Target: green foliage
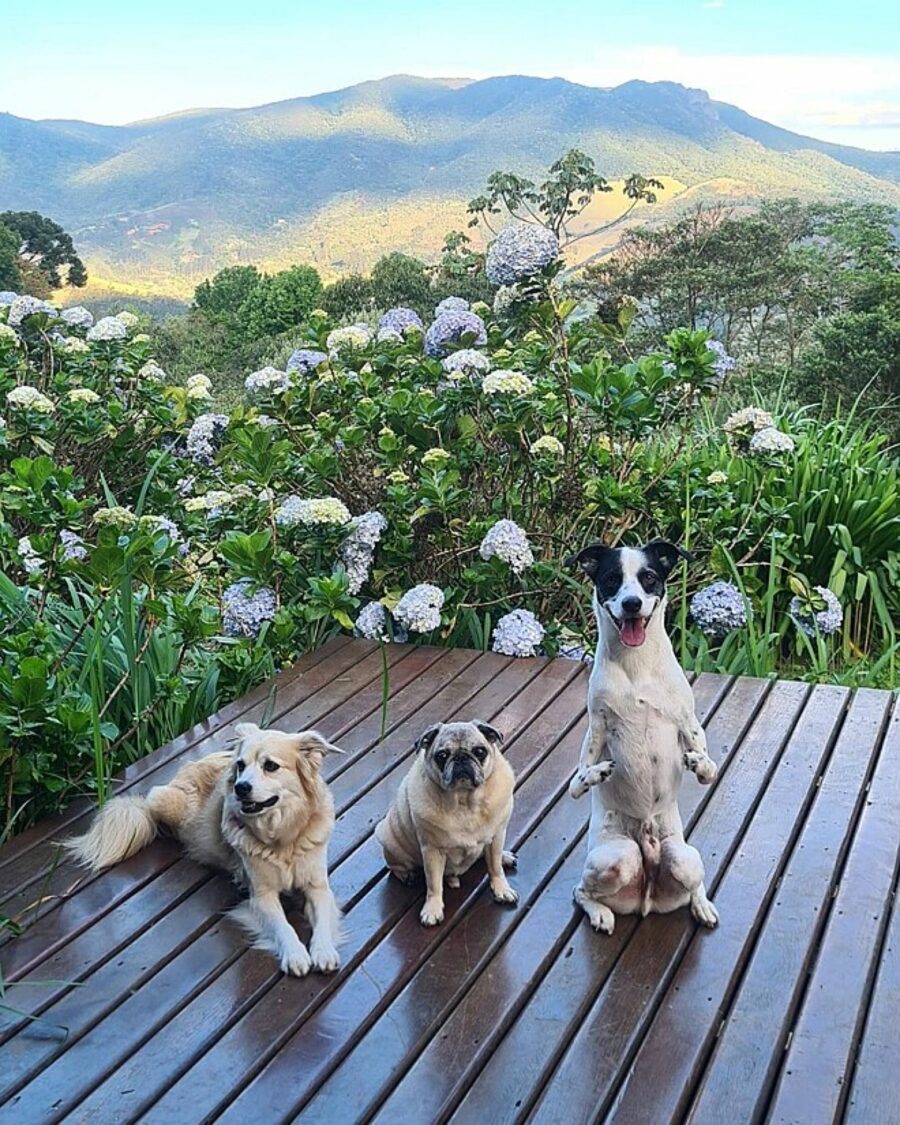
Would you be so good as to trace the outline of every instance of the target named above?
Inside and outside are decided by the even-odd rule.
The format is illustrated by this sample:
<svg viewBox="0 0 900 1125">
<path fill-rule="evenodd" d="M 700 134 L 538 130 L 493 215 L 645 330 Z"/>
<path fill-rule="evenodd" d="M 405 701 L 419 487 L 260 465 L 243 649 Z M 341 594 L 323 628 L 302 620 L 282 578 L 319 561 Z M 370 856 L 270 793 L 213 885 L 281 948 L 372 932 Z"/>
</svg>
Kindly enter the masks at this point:
<svg viewBox="0 0 900 1125">
<path fill-rule="evenodd" d="M 277 334 L 298 326 L 318 303 L 322 289 L 321 278 L 313 267 L 299 265 L 271 276 L 263 276 L 250 291 L 239 311 L 239 318 L 247 338 L 254 339 Z"/>
<path fill-rule="evenodd" d="M 83 287 L 87 282 L 87 273 L 83 263 L 76 253 L 71 236 L 58 224 L 37 212 L 4 211 L 0 215 L 0 224 L 13 231 L 19 240 L 18 258 L 39 270 L 43 274 L 51 288 L 58 288 L 64 284 L 75 287 Z M 65 270 L 65 282 L 63 276 L 61 270 Z"/>
<path fill-rule="evenodd" d="M 240 329 L 240 313 L 243 306 L 260 282 L 261 276 L 255 266 L 234 266 L 221 270 L 211 279 L 203 281 L 195 290 L 194 307 L 202 313 L 211 324 L 221 324 L 230 334 Z"/>
<path fill-rule="evenodd" d="M 411 307 L 423 316 L 428 316 L 434 304 L 430 270 L 422 260 L 399 253 L 393 253 L 380 259 L 373 268 L 370 279 L 374 303 L 377 308 L 384 309 L 399 306 Z"/>
<path fill-rule="evenodd" d="M 21 286 L 22 276 L 17 261 L 20 242 L 18 235 L 9 227 L 0 222 L 0 288 L 18 292 Z"/>
<path fill-rule="evenodd" d="M 326 286 L 322 292 L 321 307 L 336 321 L 351 319 L 371 309 L 373 300 L 373 290 L 371 280 L 358 274 L 349 274 Z"/>
</svg>

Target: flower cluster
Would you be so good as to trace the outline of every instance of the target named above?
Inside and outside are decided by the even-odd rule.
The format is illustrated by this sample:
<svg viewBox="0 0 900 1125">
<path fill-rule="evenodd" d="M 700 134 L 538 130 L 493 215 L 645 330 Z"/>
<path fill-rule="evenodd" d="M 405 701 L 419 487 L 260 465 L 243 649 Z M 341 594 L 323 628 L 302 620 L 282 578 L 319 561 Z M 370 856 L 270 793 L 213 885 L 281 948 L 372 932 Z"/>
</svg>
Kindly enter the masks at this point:
<svg viewBox="0 0 900 1125">
<path fill-rule="evenodd" d="M 116 314 L 115 318 L 128 330 L 135 328 L 139 323 L 139 317 L 135 314 L 127 310 L 124 310 Z"/>
<path fill-rule="evenodd" d="M 490 360 L 482 353 L 470 348 L 464 348 L 452 353 L 441 360 L 441 367 L 450 381 L 458 381 L 478 374 L 487 372 L 490 368 Z"/>
<path fill-rule="evenodd" d="M 536 456 L 544 455 L 555 458 L 563 458 L 565 449 L 561 441 L 554 436 L 545 434 L 536 440 L 530 447 L 530 452 Z"/>
<path fill-rule="evenodd" d="M 78 337 L 73 336 L 63 337 L 61 348 L 67 353 L 71 355 L 78 354 L 85 354 L 90 351 L 90 347 L 85 341 Z"/>
<path fill-rule="evenodd" d="M 28 385 L 21 385 L 11 389 L 6 395 L 8 406 L 43 414 L 49 414 L 54 412 L 56 408 L 55 404 L 46 396 L 36 388 Z"/>
<path fill-rule="evenodd" d="M 341 526 L 351 522 L 351 514 L 344 504 L 335 497 L 304 499 L 297 496 L 289 496 L 275 512 L 275 520 L 277 524 L 288 528 L 300 525 L 334 525 Z"/>
<path fill-rule="evenodd" d="M 439 627 L 441 623 L 441 609 L 444 603 L 444 595 L 440 588 L 426 582 L 413 587 L 404 594 L 394 609 L 394 616 L 399 623 L 411 632 L 428 633 Z"/>
<path fill-rule="evenodd" d="M 194 401 L 201 400 L 207 400 L 211 398 L 211 389 L 212 385 L 211 380 L 204 374 L 198 373 L 189 377 L 186 383 L 187 398 Z"/>
<path fill-rule="evenodd" d="M 211 490 L 202 495 L 186 499 L 184 503 L 185 512 L 207 511 L 211 518 L 215 518 L 222 514 L 222 509 L 231 505 L 235 500 L 234 493 L 224 490 Z"/>
<path fill-rule="evenodd" d="M 720 383 L 724 381 L 728 373 L 735 369 L 737 365 L 735 359 L 728 354 L 723 344 L 717 340 L 711 339 L 706 341 L 706 348 L 710 351 L 714 353 L 715 357 L 712 366 L 718 382 Z"/>
<path fill-rule="evenodd" d="M 757 432 L 761 430 L 774 427 L 775 423 L 772 415 L 758 407 L 747 407 L 730 415 L 723 425 L 723 429 L 727 434 L 741 436 Z"/>
<path fill-rule="evenodd" d="M 413 309 L 402 307 L 396 307 L 388 310 L 379 318 L 378 326 L 380 331 L 395 333 L 401 336 L 411 329 L 423 330 L 422 320 Z"/>
<path fill-rule="evenodd" d="M 251 579 L 244 578 L 232 584 L 223 592 L 221 602 L 223 632 L 228 636 L 257 638 L 263 625 L 274 618 L 277 607 L 276 591 L 266 586 L 255 586 Z"/>
<path fill-rule="evenodd" d="M 532 612 L 524 609 L 515 609 L 498 620 L 494 629 L 492 641 L 492 650 L 503 655 L 522 658 L 537 656 L 546 631 Z"/>
<path fill-rule="evenodd" d="M 728 633 L 746 625 L 748 618 L 748 607 L 739 589 L 732 583 L 725 581 L 717 581 L 700 590 L 691 599 L 690 612 L 698 627 L 707 635 L 716 638 L 724 637 Z"/>
<path fill-rule="evenodd" d="M 44 561 L 34 549 L 30 541 L 30 538 L 26 536 L 19 539 L 17 547 L 17 552 L 21 558 L 24 571 L 30 576 L 43 573 Z"/>
<path fill-rule="evenodd" d="M 320 351 L 309 349 L 296 349 L 287 360 L 286 368 L 288 372 L 294 371 L 301 375 L 306 375 L 328 360 L 328 355 Z"/>
<path fill-rule="evenodd" d="M 337 355 L 346 351 L 356 351 L 363 350 L 371 344 L 373 337 L 372 329 L 366 323 L 357 323 L 349 326 L 334 329 L 327 335 L 326 344 L 330 354 Z"/>
<path fill-rule="evenodd" d="M 9 308 L 19 295 L 13 291 L 2 290 L 0 293 L 0 308 Z"/>
<path fill-rule="evenodd" d="M 341 548 L 340 558 L 347 572 L 349 592 L 354 595 L 358 593 L 368 579 L 376 548 L 387 525 L 385 517 L 379 511 L 370 511 L 352 518 L 350 531 Z"/>
<path fill-rule="evenodd" d="M 66 397 L 68 401 L 90 404 L 96 403 L 100 401 L 100 396 L 93 390 L 87 387 L 76 387 L 69 391 Z"/>
<path fill-rule="evenodd" d="M 371 602 L 364 607 L 359 614 L 355 623 L 355 630 L 362 638 L 384 642 L 389 642 L 393 639 L 390 634 L 387 612 L 384 606 L 379 602 Z"/>
<path fill-rule="evenodd" d="M 83 306 L 77 305 L 63 309 L 60 314 L 60 319 L 68 326 L 88 329 L 93 326 L 94 322 L 93 314 Z"/>
<path fill-rule="evenodd" d="M 824 636 L 830 635 L 840 630 L 843 622 L 843 609 L 837 596 L 828 587 L 814 586 L 810 598 L 793 597 L 789 607 L 789 612 L 795 623 L 806 635 L 813 637 L 818 633 Z"/>
<path fill-rule="evenodd" d="M 775 455 L 793 452 L 795 445 L 793 438 L 775 427 L 771 426 L 759 430 L 750 438 L 748 448 L 750 453 L 755 456 Z"/>
<path fill-rule="evenodd" d="M 94 513 L 93 522 L 99 527 L 111 527 L 121 531 L 128 531 L 135 527 L 138 519 L 131 510 L 122 506 L 114 506 L 98 510 Z"/>
<path fill-rule="evenodd" d="M 59 536 L 63 549 L 63 561 L 83 561 L 87 556 L 87 550 L 82 539 L 78 534 L 66 529 L 60 531 Z"/>
<path fill-rule="evenodd" d="M 523 223 L 516 223 L 504 229 L 491 244 L 486 258 L 485 271 L 489 281 L 495 286 L 510 285 L 528 278 L 539 272 L 557 260 L 559 256 L 559 240 L 553 232 L 542 226 Z"/>
<path fill-rule="evenodd" d="M 5 339 L 16 344 L 20 341 L 18 335 L 14 329 L 4 323 L 0 322 L 0 341 Z M 81 343 L 80 339 L 77 343 Z"/>
<path fill-rule="evenodd" d="M 448 461 L 452 460 L 452 456 L 447 450 L 442 447 L 432 447 L 426 451 L 422 456 L 422 465 L 444 467 Z"/>
<path fill-rule="evenodd" d="M 87 333 L 87 339 L 92 342 L 106 342 L 126 339 L 127 335 L 127 326 L 118 317 L 104 317 L 91 327 Z"/>
<path fill-rule="evenodd" d="M 54 318 L 57 314 L 57 308 L 48 302 L 29 295 L 22 295 L 14 298 L 9 307 L 7 322 L 10 326 L 19 327 L 27 317 L 39 313 L 45 313 Z"/>
<path fill-rule="evenodd" d="M 287 373 L 272 366 L 267 366 L 247 376 L 244 382 L 245 391 L 252 395 L 281 394 L 289 387 L 289 377 Z"/>
<path fill-rule="evenodd" d="M 516 302 L 522 300 L 522 294 L 518 286 L 514 285 L 501 285 L 497 290 L 494 296 L 493 303 L 493 311 L 496 317 L 503 317 L 507 316 Z"/>
<path fill-rule="evenodd" d="M 137 374 L 139 380 L 147 380 L 160 383 L 165 383 L 168 379 L 168 375 L 156 361 L 151 359 L 145 363 L 138 369 Z"/>
<path fill-rule="evenodd" d="M 508 564 L 517 576 L 534 563 L 534 557 L 525 531 L 513 521 L 508 519 L 501 519 L 491 527 L 480 545 L 480 557 L 486 561 L 495 557 Z"/>
<path fill-rule="evenodd" d="M 499 393 L 508 394 L 526 394 L 533 390 L 533 383 L 524 373 L 508 369 L 497 369 L 486 375 L 482 381 L 482 389 L 485 394 L 491 396 Z"/>
<path fill-rule="evenodd" d="M 222 414 L 207 413 L 198 416 L 189 429 L 186 441 L 187 455 L 198 464 L 207 465 L 212 464 L 229 421 L 228 415 Z"/>
<path fill-rule="evenodd" d="M 713 470 L 706 478 L 706 483 L 713 485 L 717 485 L 727 483 L 728 479 L 728 475 L 724 472 L 720 470 Z"/>
<path fill-rule="evenodd" d="M 438 315 L 428 329 L 425 336 L 425 350 L 428 355 L 435 358 L 444 357 L 457 343 L 473 343 L 477 345 L 485 345 L 487 341 L 486 329 L 483 320 L 476 314 L 470 311 L 452 310 Z M 470 342 L 465 337 L 473 337 Z"/>
<path fill-rule="evenodd" d="M 456 296 L 451 296 L 444 299 L 438 303 L 434 310 L 434 317 L 436 318 L 448 312 L 465 312 L 470 310 L 470 303 L 463 298 Z"/>
</svg>

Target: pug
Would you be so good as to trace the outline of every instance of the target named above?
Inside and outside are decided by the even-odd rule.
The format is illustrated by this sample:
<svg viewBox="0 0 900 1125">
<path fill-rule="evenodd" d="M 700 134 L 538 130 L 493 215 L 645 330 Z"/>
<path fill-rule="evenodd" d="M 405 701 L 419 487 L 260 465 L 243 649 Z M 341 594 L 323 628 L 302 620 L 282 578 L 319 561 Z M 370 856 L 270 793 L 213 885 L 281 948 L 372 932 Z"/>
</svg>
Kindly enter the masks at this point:
<svg viewBox="0 0 900 1125">
<path fill-rule="evenodd" d="M 419 869 L 424 869 L 427 893 L 419 919 L 425 927 L 440 924 L 444 918 L 443 883 L 445 875 L 449 886 L 458 887 L 460 878 L 483 854 L 487 868 L 491 892 L 496 902 L 515 905 L 519 896 L 508 882 L 503 868 L 515 868 L 516 857 L 504 849 L 506 830 L 513 808 L 514 772 L 500 750 L 504 736 L 487 722 L 475 721 L 431 725 L 415 742 L 416 757 L 387 815 L 374 829 L 391 873 L 405 883 L 415 882 Z"/>
</svg>

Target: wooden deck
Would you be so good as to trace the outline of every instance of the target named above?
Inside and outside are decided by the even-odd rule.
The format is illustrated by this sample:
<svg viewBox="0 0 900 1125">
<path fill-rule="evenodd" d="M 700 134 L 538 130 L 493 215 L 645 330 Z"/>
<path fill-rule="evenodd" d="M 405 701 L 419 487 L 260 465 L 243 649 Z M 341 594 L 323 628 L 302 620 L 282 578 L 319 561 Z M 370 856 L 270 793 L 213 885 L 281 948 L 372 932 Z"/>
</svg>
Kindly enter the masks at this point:
<svg viewBox="0 0 900 1125">
<path fill-rule="evenodd" d="M 593 933 L 570 901 L 583 859 L 589 801 L 572 802 L 566 791 L 584 728 L 585 669 L 572 661 L 518 660 L 467 651 L 391 646 L 389 729 L 381 742 L 381 656 L 371 643 L 338 639 L 278 678 L 271 724 L 290 730 L 315 725 L 349 752 L 325 763 L 339 813 L 331 848 L 332 880 L 349 932 L 339 975 L 286 979 L 220 915 L 235 896 L 226 878 L 189 863 L 167 839 L 100 877 L 84 877 L 59 857 L 56 841 L 87 823 L 87 804 L 23 834 L 0 852 L 0 912 L 31 925 L 0 949 L 8 1004 L 39 1019 L 0 1012 L 0 1119 L 4 1122 L 281 1122 L 535 1122 L 737 1123 L 761 1120 L 817 1125 L 842 1119 L 862 1125 L 900 1122 L 900 911 L 895 908 L 900 830 L 900 713 L 889 693 L 700 675 L 693 687 L 721 777 L 709 790 L 686 778 L 681 801 L 691 840 L 700 848 L 722 921 L 716 932 L 700 932 L 687 914 L 619 919 L 613 938 Z M 414 737 L 428 722 L 478 716 L 502 728 L 519 782 L 510 838 L 519 855 L 519 909 L 501 909 L 486 894 L 481 864 L 447 895 L 447 921 L 432 931 L 417 923 L 421 893 L 387 878 L 371 832 L 408 765 Z M 260 719 L 272 702 L 266 686 L 126 771 L 123 785 L 136 793 L 171 776 L 182 761 L 222 747 L 235 719 Z"/>
</svg>

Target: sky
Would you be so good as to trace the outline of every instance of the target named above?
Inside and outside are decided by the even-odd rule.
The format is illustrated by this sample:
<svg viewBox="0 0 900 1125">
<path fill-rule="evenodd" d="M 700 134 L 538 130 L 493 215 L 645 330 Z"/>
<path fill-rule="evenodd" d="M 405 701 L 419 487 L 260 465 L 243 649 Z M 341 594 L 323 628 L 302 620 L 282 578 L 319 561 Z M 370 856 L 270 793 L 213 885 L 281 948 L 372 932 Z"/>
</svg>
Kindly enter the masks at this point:
<svg viewBox="0 0 900 1125">
<path fill-rule="evenodd" d="M 643 0 L 612 5 L 601 0 L 417 0 L 153 0 L 84 0 L 54 7 L 52 18 L 29 18 L 19 0 L 0 0 L 0 110 L 31 118 L 66 117 L 114 125 L 195 107 L 248 106 L 331 90 L 395 73 L 477 78 L 511 73 L 563 78 L 599 87 L 634 79 L 679 81 L 784 127 L 823 139 L 875 149 L 900 149 L 900 21 L 895 0 Z"/>
</svg>

